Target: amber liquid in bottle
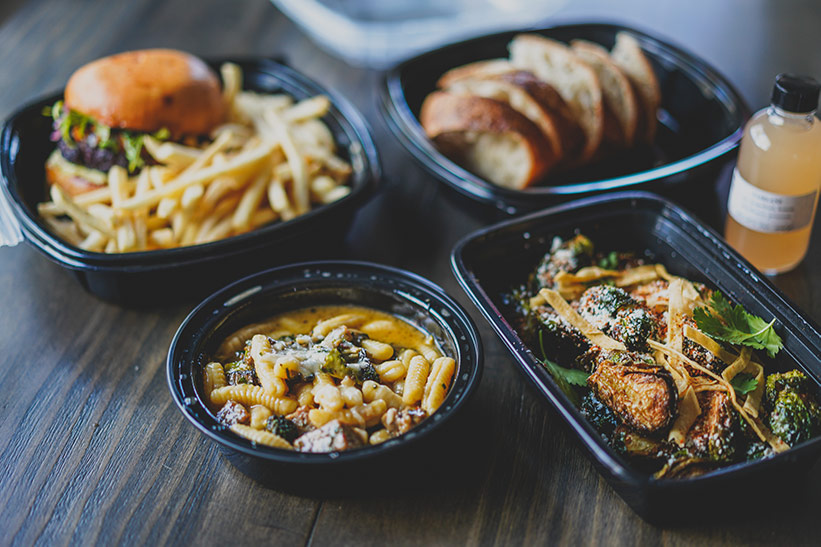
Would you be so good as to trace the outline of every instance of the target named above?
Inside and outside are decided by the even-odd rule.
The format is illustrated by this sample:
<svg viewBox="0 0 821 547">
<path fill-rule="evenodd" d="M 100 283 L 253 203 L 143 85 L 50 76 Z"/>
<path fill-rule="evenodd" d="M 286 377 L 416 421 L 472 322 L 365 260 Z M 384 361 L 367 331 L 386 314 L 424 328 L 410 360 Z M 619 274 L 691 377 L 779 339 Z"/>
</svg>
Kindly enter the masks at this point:
<svg viewBox="0 0 821 547">
<path fill-rule="evenodd" d="M 747 124 L 741 144 L 724 235 L 730 244 L 762 272 L 769 275 L 787 271 L 798 265 L 807 253 L 812 225 L 821 185 L 821 123 L 815 118 L 814 113 L 793 113 L 771 106 L 756 114 Z M 744 186 L 745 182 L 769 194 L 759 193 L 757 207 L 764 207 L 762 201 L 769 204 L 769 211 L 758 209 L 736 196 L 735 210 L 739 219 L 733 218 L 733 192 L 739 192 L 737 184 Z M 806 221 L 809 214 L 809 220 L 804 226 L 796 227 Z M 747 187 L 750 192 L 756 191 Z"/>
</svg>

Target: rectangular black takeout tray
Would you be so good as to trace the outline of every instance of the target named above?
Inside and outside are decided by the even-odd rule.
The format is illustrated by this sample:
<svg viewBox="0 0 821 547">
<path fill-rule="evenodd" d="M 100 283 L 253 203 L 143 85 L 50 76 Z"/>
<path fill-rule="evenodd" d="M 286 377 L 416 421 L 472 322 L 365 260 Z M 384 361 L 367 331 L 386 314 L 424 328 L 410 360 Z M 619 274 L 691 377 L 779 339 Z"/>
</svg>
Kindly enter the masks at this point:
<svg viewBox="0 0 821 547">
<path fill-rule="evenodd" d="M 617 24 L 585 23 L 504 32 L 481 37 L 445 46 L 405 61 L 385 75 L 381 91 L 381 108 L 388 125 L 403 145 L 424 168 L 457 194 L 509 214 L 515 214 L 606 191 L 623 190 L 651 190 L 681 197 L 692 196 L 693 183 L 712 183 L 721 166 L 735 152 L 750 112 L 740 95 L 723 76 L 701 59 L 653 35 Z M 660 84 L 662 100 L 658 115 L 659 125 L 653 146 L 626 151 L 590 166 L 549 175 L 545 183 L 523 190 L 510 189 L 495 185 L 461 167 L 441 153 L 426 136 L 419 120 L 421 106 L 426 96 L 436 89 L 436 81 L 449 69 L 476 61 L 508 57 L 507 45 L 519 33 L 535 33 L 566 43 L 576 39 L 588 40 L 612 49 L 618 32 L 627 32 L 637 40 L 653 67 Z M 702 175 L 696 181 L 691 177 L 694 173 Z"/>
<path fill-rule="evenodd" d="M 327 95 L 332 105 L 323 120 L 334 136 L 338 154 L 352 165 L 351 193 L 335 202 L 315 208 L 305 214 L 285 222 L 275 222 L 247 233 L 209 243 L 170 249 L 110 254 L 86 251 L 67 243 L 53 233 L 37 213 L 37 203 L 48 200 L 44 163 L 56 145 L 48 139 L 52 131 L 52 120 L 42 114 L 44 109 L 63 97 L 61 93 L 40 98 L 18 110 L 4 124 L 0 138 L 0 200 L 7 199 L 26 241 L 53 261 L 72 272 L 83 287 L 103 299 L 130 306 L 149 306 L 179 301 L 203 295 L 221 285 L 258 270 L 300 259 L 333 256 L 341 244 L 356 211 L 374 192 L 381 176 L 379 161 L 367 124 L 355 108 L 341 96 L 323 87 L 281 62 L 265 58 L 227 59 L 209 60 L 209 65 L 217 71 L 224 62 L 234 62 L 243 70 L 244 89 L 261 93 L 286 93 L 299 100 L 319 95 Z"/>
<path fill-rule="evenodd" d="M 605 442 L 560 389 L 514 329 L 515 312 L 504 304 L 502 294 L 524 281 L 550 246 L 553 236 L 568 237 L 577 230 L 589 237 L 599 249 L 629 250 L 646 254 L 649 260 L 663 263 L 672 274 L 707 283 L 758 316 L 776 319 L 776 327 L 785 344 L 775 359 L 765 361 L 767 371 L 799 368 L 817 383 L 821 383 L 821 337 L 818 326 L 710 229 L 667 200 L 644 192 L 626 192 L 580 200 L 492 226 L 471 234 L 457 244 L 452 254 L 452 266 L 460 283 L 510 351 L 519 370 L 573 430 L 602 475 L 637 513 L 649 521 L 672 523 L 726 517 L 734 512 L 756 508 L 775 509 L 773 501 L 797 498 L 793 492 L 821 452 L 821 437 L 816 437 L 772 458 L 727 466 L 702 476 L 684 479 L 656 479 L 632 466 Z M 773 496 L 778 492 L 791 492 L 790 496 Z"/>
</svg>

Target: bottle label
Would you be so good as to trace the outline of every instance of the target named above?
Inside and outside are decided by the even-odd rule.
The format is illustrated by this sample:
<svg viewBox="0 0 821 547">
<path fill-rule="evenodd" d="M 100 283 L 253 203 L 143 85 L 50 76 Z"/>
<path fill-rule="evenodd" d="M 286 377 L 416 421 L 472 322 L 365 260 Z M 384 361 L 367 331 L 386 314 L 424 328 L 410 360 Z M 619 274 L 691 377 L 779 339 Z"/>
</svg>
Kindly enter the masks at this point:
<svg viewBox="0 0 821 547">
<path fill-rule="evenodd" d="M 811 223 L 817 195 L 817 190 L 803 195 L 794 196 L 777 194 L 763 190 L 753 185 L 744 179 L 736 168 L 733 173 L 728 203 L 728 214 L 741 225 L 752 230 L 765 233 L 794 231 L 805 227 Z"/>
</svg>

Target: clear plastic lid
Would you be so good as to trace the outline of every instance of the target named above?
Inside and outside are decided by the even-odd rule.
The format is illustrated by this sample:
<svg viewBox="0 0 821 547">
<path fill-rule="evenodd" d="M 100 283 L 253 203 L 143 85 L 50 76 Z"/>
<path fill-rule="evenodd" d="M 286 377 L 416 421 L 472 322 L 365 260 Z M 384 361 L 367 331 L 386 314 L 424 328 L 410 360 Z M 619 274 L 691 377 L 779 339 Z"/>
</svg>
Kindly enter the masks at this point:
<svg viewBox="0 0 821 547">
<path fill-rule="evenodd" d="M 454 41 L 497 30 L 518 27 L 530 27 L 557 11 L 568 0 L 271 0 L 275 5 L 298 25 L 321 47 L 352 64 L 374 68 L 386 68 L 417 53 Z"/>
</svg>

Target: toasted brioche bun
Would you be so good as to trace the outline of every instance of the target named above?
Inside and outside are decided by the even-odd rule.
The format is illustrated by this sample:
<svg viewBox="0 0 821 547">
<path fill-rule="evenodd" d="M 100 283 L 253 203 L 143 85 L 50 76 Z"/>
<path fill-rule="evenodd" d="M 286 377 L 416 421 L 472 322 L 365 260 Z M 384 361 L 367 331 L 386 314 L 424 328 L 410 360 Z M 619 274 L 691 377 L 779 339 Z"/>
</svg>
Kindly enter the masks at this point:
<svg viewBox="0 0 821 547">
<path fill-rule="evenodd" d="M 659 83 L 651 65 L 635 38 L 623 32 L 619 32 L 616 36 L 616 41 L 611 56 L 615 63 L 624 71 L 634 88 L 641 104 L 642 116 L 644 125 L 639 132 L 638 138 L 645 142 L 652 142 L 655 136 L 657 121 L 657 113 L 661 100 L 661 93 Z"/>
<path fill-rule="evenodd" d="M 588 161 L 597 153 L 602 140 L 604 125 L 604 107 L 600 82 L 594 70 L 582 60 L 565 44 L 538 35 L 524 34 L 515 37 L 509 45 L 511 62 L 519 68 L 533 73 L 540 79 L 554 87 L 568 104 L 585 135 L 586 141 L 579 159 L 579 164 Z"/>
<path fill-rule="evenodd" d="M 539 127 L 550 144 L 559 162 L 564 158 L 577 155 L 584 138 L 580 128 L 576 123 L 566 103 L 552 86 L 538 79 L 531 73 L 519 70 L 485 75 L 480 74 L 454 81 L 446 90 L 452 93 L 490 98 L 504 102 L 526 117 Z"/>
<path fill-rule="evenodd" d="M 620 67 L 612 60 L 607 50 L 598 44 L 582 40 L 573 40 L 572 45 L 573 51 L 593 68 L 601 82 L 605 109 L 605 117 L 604 138 L 609 144 L 618 148 L 629 147 L 633 145 L 636 133 L 639 107 L 631 83 Z"/>
<path fill-rule="evenodd" d="M 225 107 L 218 78 L 202 60 L 184 52 L 162 49 L 150 49 L 123 53 L 96 60 L 80 68 L 71 76 L 65 90 L 65 103 L 69 108 L 87 115 L 112 128 L 144 132 L 153 132 L 166 127 L 175 139 L 184 135 L 200 135 L 208 133 L 225 118 Z"/>
<path fill-rule="evenodd" d="M 427 134 L 442 151 L 478 175 L 498 185 L 515 189 L 523 189 L 540 179 L 557 162 L 558 158 L 542 132 L 533 122 L 506 103 L 490 98 L 437 91 L 429 94 L 422 105 L 420 121 Z"/>
</svg>

